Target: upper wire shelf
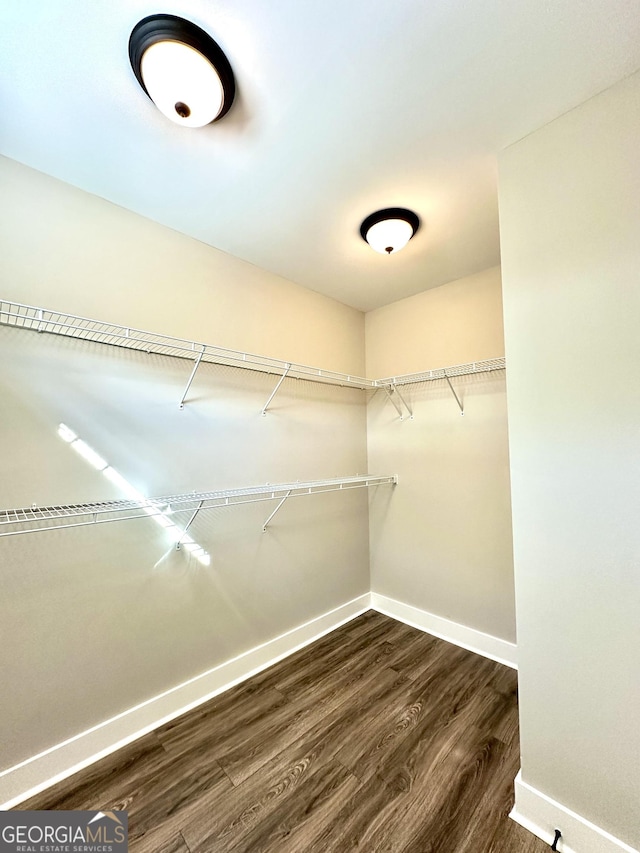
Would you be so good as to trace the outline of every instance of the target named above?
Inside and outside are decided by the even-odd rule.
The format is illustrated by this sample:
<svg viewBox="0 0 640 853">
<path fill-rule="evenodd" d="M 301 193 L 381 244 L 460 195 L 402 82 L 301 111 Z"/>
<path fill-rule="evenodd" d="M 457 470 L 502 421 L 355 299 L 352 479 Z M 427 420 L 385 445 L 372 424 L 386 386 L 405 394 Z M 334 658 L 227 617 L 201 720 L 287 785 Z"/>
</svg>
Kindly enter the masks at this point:
<svg viewBox="0 0 640 853">
<path fill-rule="evenodd" d="M 456 377 L 505 369 L 506 365 L 505 357 L 467 363 L 449 367 L 390 377 L 376 381 L 377 385 L 388 386 L 403 385 Z"/>
<path fill-rule="evenodd" d="M 216 346 L 81 317 L 4 300 L 0 304 L 0 324 L 113 345 L 145 352 L 191 359 L 201 356 L 201 361 L 239 367 L 270 373 L 281 374 L 286 371 L 288 376 L 331 384 L 348 385 L 364 389 L 394 386 L 504 369 L 505 358 L 492 359 L 421 372 L 394 376 L 381 379 L 371 379 Z"/>
<path fill-rule="evenodd" d="M 280 507 L 288 498 L 334 491 L 343 491 L 386 484 L 397 484 L 396 476 L 373 476 L 364 475 L 351 477 L 278 484 L 268 484 L 243 488 L 181 494 L 138 500 L 114 500 L 77 504 L 0 510 L 0 536 L 6 536 L 41 531 L 160 516 L 167 517 L 179 512 L 197 513 L 203 510 L 234 505 L 273 500 L 280 500 Z M 275 511 L 265 523 L 263 530 L 273 516 Z"/>
<path fill-rule="evenodd" d="M 179 402 L 180 408 L 184 408 L 185 401 L 199 365 L 204 362 L 237 367 L 278 375 L 278 381 L 260 412 L 264 416 L 283 382 L 288 377 L 367 390 L 383 389 L 403 420 L 405 410 L 412 419 L 412 410 L 398 387 L 441 379 L 446 380 L 463 414 L 463 406 L 450 381 L 454 377 L 505 369 L 504 357 L 381 379 L 371 379 L 258 355 L 99 321 L 5 300 L 0 302 L 0 325 L 4 325 L 101 343 L 145 352 L 178 357 L 193 361 L 193 367 Z"/>
<path fill-rule="evenodd" d="M 413 420 L 413 411 L 408 401 L 400 390 L 400 386 L 445 379 L 462 415 L 464 415 L 464 406 L 450 379 L 466 375 L 492 372 L 505 369 L 506 363 L 504 357 L 492 359 L 468 363 L 416 373 L 400 375 L 378 380 L 378 384 L 382 387 L 399 414 L 400 420 L 404 420 L 405 413 Z"/>
<path fill-rule="evenodd" d="M 238 367 L 274 374 L 285 374 L 290 377 L 310 380 L 326 384 L 348 386 L 364 389 L 376 388 L 375 381 L 352 375 L 229 349 L 199 342 L 164 335 L 9 301 L 0 301 L 0 324 L 102 343 L 145 352 Z"/>
</svg>

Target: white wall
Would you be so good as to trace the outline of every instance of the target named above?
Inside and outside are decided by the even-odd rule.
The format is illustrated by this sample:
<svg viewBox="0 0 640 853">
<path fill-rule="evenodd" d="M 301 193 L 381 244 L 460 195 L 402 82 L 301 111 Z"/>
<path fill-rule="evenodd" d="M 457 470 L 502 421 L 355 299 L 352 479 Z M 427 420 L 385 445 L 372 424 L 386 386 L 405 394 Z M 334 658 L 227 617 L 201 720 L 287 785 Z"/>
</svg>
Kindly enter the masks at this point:
<svg viewBox="0 0 640 853">
<path fill-rule="evenodd" d="M 207 568 L 175 549 L 151 520 L 1 538 L 0 667 L 1 770 L 368 591 L 368 500 L 364 490 L 289 500 L 265 534 L 261 528 L 273 505 L 268 503 L 201 513 L 190 532 L 212 555 Z M 212 365 L 201 365 L 183 411 L 177 408 L 191 363 L 0 326 L 0 508 L 67 503 L 123 497 L 100 473 L 90 468 L 55 432 L 64 421 L 142 492 L 153 495 L 348 475 L 366 472 L 365 398 L 362 392 L 287 379 L 265 418 L 259 414 L 276 381 L 272 376 Z M 5 159 L 2 163 L 1 297 L 355 373 L 364 373 L 364 315 Z"/>
<path fill-rule="evenodd" d="M 361 375 L 364 371 L 364 325 L 362 313 L 114 205 L 3 157 L 0 161 L 0 209 L 2 298 L 8 299 L 236 349 Z"/>
<path fill-rule="evenodd" d="M 455 387 L 465 406 L 463 418 L 445 380 L 407 386 L 401 390 L 410 402 L 415 417 L 401 421 L 393 406 L 380 391 L 368 406 L 368 449 L 370 470 L 381 470 L 391 466 L 400 479 L 392 500 L 387 493 L 379 493 L 372 502 L 370 538 L 372 591 L 508 642 L 515 641 L 506 402 L 504 371 L 454 379 Z M 380 377 L 421 371 L 503 356 L 501 284 L 499 268 L 495 268 L 383 307 L 366 315 L 367 375 Z"/>
<path fill-rule="evenodd" d="M 500 204 L 514 529 L 523 782 L 628 844 L 640 848 L 640 399 L 638 379 L 640 360 L 640 164 L 640 75 L 635 74 L 507 149 L 500 158 Z M 581 850 L 611 850 L 597 833 L 581 845 L 565 831 L 566 846 Z M 544 819 L 534 813 L 523 816 L 552 834 Z M 558 813 L 560 829 L 568 818 Z"/>
</svg>

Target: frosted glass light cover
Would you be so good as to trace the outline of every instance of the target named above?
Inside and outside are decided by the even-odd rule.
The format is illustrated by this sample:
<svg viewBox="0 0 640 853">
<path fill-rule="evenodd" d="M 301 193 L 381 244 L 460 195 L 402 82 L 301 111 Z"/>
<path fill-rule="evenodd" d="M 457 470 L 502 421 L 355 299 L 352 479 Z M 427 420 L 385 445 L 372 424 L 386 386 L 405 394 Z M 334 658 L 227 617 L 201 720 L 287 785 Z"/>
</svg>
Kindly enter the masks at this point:
<svg viewBox="0 0 640 853">
<path fill-rule="evenodd" d="M 401 219 L 388 219 L 379 222 L 371 226 L 366 233 L 366 240 L 373 249 L 378 252 L 384 254 L 389 254 L 394 253 L 402 249 L 409 241 L 413 235 L 414 230 L 410 223 Z"/>
<path fill-rule="evenodd" d="M 201 127 L 213 121 L 221 111 L 224 99 L 223 88 L 216 69 L 203 55 L 190 46 L 174 41 L 158 41 L 145 50 L 140 63 L 140 72 L 149 95 L 162 113 L 168 118 L 178 124 L 190 127 Z"/>
</svg>

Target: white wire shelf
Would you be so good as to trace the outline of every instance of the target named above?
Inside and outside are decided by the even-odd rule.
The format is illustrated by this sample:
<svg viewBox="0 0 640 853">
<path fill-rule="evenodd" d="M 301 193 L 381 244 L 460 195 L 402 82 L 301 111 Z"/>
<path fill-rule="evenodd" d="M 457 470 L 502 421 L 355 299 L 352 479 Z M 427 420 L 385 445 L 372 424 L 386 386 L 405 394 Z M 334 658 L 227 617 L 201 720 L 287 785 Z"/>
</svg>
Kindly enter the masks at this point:
<svg viewBox="0 0 640 853">
<path fill-rule="evenodd" d="M 499 370 L 504 370 L 506 366 L 505 357 L 497 358 L 415 373 L 395 376 L 377 380 L 377 384 L 384 386 L 396 386 L 431 381 Z"/>
<path fill-rule="evenodd" d="M 249 369 L 327 384 L 348 386 L 364 389 L 376 388 L 375 381 L 352 375 L 229 349 L 186 339 L 177 338 L 14 302 L 2 300 L 0 304 L 0 324 L 101 343 L 145 352 Z"/>
<path fill-rule="evenodd" d="M 0 299 L 0 325 L 36 331 L 151 353 L 182 358 L 194 363 L 179 404 L 182 409 L 200 362 L 231 366 L 278 375 L 278 381 L 262 409 L 262 415 L 266 415 L 268 408 L 286 377 L 367 390 L 383 389 L 396 408 L 402 421 L 405 410 L 412 419 L 412 410 L 398 388 L 406 385 L 443 379 L 447 381 L 462 413 L 464 408 L 450 381 L 454 377 L 506 369 L 504 357 L 415 373 L 393 376 L 381 379 L 371 379 L 258 355 L 99 321 Z"/>
<path fill-rule="evenodd" d="M 0 510 L 0 536 L 6 536 L 152 517 L 157 515 L 170 516 L 179 512 L 195 513 L 209 509 L 264 501 L 279 500 L 280 504 L 265 523 L 263 530 L 283 503 L 289 498 L 335 491 L 343 491 L 397 483 L 397 476 L 363 476 L 278 484 L 268 484 L 244 488 L 172 495 L 140 500 L 116 500 L 67 505 Z"/>
<path fill-rule="evenodd" d="M 498 358 L 480 361 L 431 370 L 417 373 L 394 376 L 378 381 L 379 385 L 384 388 L 385 392 L 400 416 L 400 420 L 404 420 L 405 413 L 413 420 L 413 414 L 412 409 L 407 400 L 400 390 L 401 386 L 445 379 L 462 415 L 464 415 L 464 405 L 453 386 L 451 378 L 474 374 L 486 373 L 505 369 L 506 364 L 505 357 Z"/>
</svg>

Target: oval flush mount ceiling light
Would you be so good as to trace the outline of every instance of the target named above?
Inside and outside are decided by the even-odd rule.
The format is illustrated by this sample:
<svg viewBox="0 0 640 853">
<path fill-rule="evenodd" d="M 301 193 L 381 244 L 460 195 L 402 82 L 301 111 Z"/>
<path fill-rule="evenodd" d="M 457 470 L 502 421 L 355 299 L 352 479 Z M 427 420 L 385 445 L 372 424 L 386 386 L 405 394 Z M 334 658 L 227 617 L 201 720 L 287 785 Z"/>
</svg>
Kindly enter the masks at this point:
<svg viewBox="0 0 640 853">
<path fill-rule="evenodd" d="M 142 88 L 163 114 L 176 123 L 190 127 L 201 127 L 223 117 L 231 107 L 235 93 L 235 79 L 230 65 L 220 46 L 197 25 L 173 15 L 157 14 L 146 17 L 135 26 L 129 39 L 129 56 L 132 68 Z"/>
<path fill-rule="evenodd" d="M 363 239 L 376 251 L 383 254 L 389 254 L 397 252 L 405 246 L 418 230 L 420 223 L 419 217 L 412 211 L 402 208 L 388 208 L 371 214 L 361 223 L 360 232 Z"/>
</svg>

